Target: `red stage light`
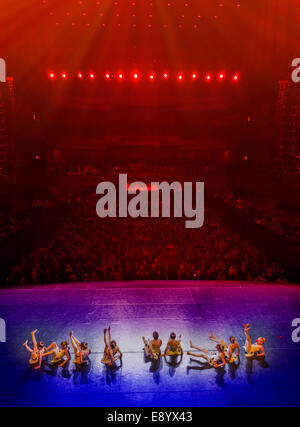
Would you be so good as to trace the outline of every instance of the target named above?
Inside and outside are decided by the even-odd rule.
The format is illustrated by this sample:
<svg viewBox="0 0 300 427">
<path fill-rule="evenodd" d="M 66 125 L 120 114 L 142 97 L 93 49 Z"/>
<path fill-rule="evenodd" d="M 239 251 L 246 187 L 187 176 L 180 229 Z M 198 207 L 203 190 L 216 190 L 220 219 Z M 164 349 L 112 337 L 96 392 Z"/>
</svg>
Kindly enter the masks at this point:
<svg viewBox="0 0 300 427">
<path fill-rule="evenodd" d="M 225 74 L 224 73 L 220 73 L 219 75 L 219 79 L 222 80 L 224 80 L 225 76 Z"/>
<path fill-rule="evenodd" d="M 133 74 L 133 78 L 136 80 L 138 80 L 140 76 L 139 75 L 137 72 Z"/>
<path fill-rule="evenodd" d="M 163 76 L 164 79 L 167 79 L 169 77 L 168 73 L 164 73 Z"/>
<path fill-rule="evenodd" d="M 237 74 L 236 73 L 233 77 L 234 82 L 235 81 L 238 81 L 239 79 L 239 75 Z"/>
<path fill-rule="evenodd" d="M 89 77 L 91 78 L 89 79 L 94 79 L 95 77 L 94 73 L 91 73 Z"/>
<path fill-rule="evenodd" d="M 111 76 L 109 75 L 111 74 L 107 73 L 106 72 L 105 77 L 108 81 L 109 80 Z"/>
<path fill-rule="evenodd" d="M 78 73 L 78 78 L 81 79 L 83 78 L 83 74 L 82 73 Z"/>
<path fill-rule="evenodd" d="M 49 76 L 50 79 L 54 80 L 55 78 L 55 74 L 54 73 L 50 73 Z"/>
<path fill-rule="evenodd" d="M 183 78 L 183 74 L 179 74 L 178 76 L 178 80 L 181 81 L 182 81 L 184 77 Z"/>
<path fill-rule="evenodd" d="M 192 75 L 192 79 L 195 80 L 198 78 L 198 74 L 197 73 L 193 73 Z"/>
<path fill-rule="evenodd" d="M 61 75 L 62 79 L 67 79 L 67 74 L 66 73 L 62 73 Z"/>
<path fill-rule="evenodd" d="M 155 78 L 155 76 L 152 72 L 149 76 L 149 78 L 152 82 Z"/>
<path fill-rule="evenodd" d="M 209 74 L 207 74 L 205 78 L 207 82 L 210 82 L 212 80 L 212 76 Z"/>
<path fill-rule="evenodd" d="M 119 73 L 118 76 L 119 80 L 123 80 L 124 77 L 123 73 Z"/>
</svg>

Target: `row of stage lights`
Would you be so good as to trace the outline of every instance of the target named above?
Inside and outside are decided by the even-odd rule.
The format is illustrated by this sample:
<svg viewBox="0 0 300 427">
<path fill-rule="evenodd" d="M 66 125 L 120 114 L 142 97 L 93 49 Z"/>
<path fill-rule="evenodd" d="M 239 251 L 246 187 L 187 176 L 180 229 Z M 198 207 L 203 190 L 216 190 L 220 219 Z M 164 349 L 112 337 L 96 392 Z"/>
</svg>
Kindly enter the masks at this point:
<svg viewBox="0 0 300 427">
<path fill-rule="evenodd" d="M 235 73 L 229 77 L 225 72 L 221 72 L 217 74 L 208 73 L 204 75 L 201 75 L 195 72 L 189 75 L 182 73 L 178 73 L 175 78 L 180 82 L 186 79 L 197 80 L 202 79 L 209 82 L 215 79 L 222 81 L 230 79 L 234 82 L 238 82 L 240 79 L 240 73 Z M 134 72 L 130 75 L 126 75 L 125 73 L 121 72 L 114 74 L 108 72 L 103 75 L 104 79 L 108 81 L 114 79 L 121 81 L 129 78 L 134 81 L 138 81 L 145 76 L 144 76 L 138 72 Z M 149 81 L 154 81 L 158 79 L 163 80 L 167 80 L 173 76 L 166 72 L 161 74 L 150 73 L 146 76 Z M 71 77 L 74 77 L 73 73 L 72 76 L 65 72 L 60 73 L 50 72 L 48 76 L 51 81 L 58 79 L 63 80 L 67 80 Z M 89 73 L 85 74 L 80 72 L 75 75 L 75 78 L 79 80 L 88 79 L 92 81 L 96 79 L 97 77 L 95 73 Z"/>
</svg>

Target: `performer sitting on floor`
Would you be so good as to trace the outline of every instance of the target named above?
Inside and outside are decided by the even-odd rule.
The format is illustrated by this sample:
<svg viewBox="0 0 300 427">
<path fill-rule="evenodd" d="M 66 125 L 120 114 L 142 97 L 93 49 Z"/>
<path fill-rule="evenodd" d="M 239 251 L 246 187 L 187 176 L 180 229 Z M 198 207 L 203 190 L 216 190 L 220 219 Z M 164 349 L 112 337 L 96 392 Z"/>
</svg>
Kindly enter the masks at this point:
<svg viewBox="0 0 300 427">
<path fill-rule="evenodd" d="M 240 355 L 240 347 L 238 343 L 236 341 L 235 337 L 231 336 L 229 339 L 230 345 L 229 343 L 229 347 L 226 343 L 225 340 L 221 340 L 217 338 L 211 333 L 210 336 L 210 340 L 211 340 L 223 346 L 226 354 L 226 361 L 229 363 L 236 363 Z"/>
<path fill-rule="evenodd" d="M 31 334 L 33 345 L 33 349 L 31 349 L 28 345 L 28 339 L 23 345 L 27 350 L 27 351 L 31 353 L 31 357 L 29 362 L 32 367 L 37 370 L 41 368 L 42 362 L 43 357 L 44 357 L 47 350 L 44 343 L 42 342 L 38 342 L 37 344 L 36 338 L 36 334 L 38 330 L 34 330 Z"/>
<path fill-rule="evenodd" d="M 87 365 L 89 358 L 90 353 L 91 355 L 91 350 L 86 342 L 80 342 L 73 334 L 73 332 L 70 332 L 70 337 L 72 345 L 74 350 L 75 356 L 73 363 L 79 366 L 83 365 Z"/>
<path fill-rule="evenodd" d="M 102 363 L 108 366 L 113 366 L 117 360 L 122 360 L 123 355 L 118 346 L 117 345 L 116 341 L 112 340 L 111 337 L 111 328 L 109 325 L 108 332 L 108 343 L 107 340 L 107 336 L 106 338 L 107 330 L 106 328 L 104 331 L 104 340 L 105 346 L 104 355 L 101 361 L 101 363 Z"/>
<path fill-rule="evenodd" d="M 59 349 L 58 345 L 55 342 L 50 345 L 47 350 L 47 353 L 44 354 L 44 356 L 53 355 L 53 359 L 51 362 L 52 365 L 58 365 L 58 363 L 60 367 L 63 367 L 69 362 L 70 358 L 70 352 L 69 344 L 67 341 L 63 341 L 65 342 L 62 342 Z"/>
<path fill-rule="evenodd" d="M 190 352 L 186 353 L 190 356 L 192 356 L 198 358 L 202 358 L 208 362 L 210 366 L 216 368 L 214 369 L 222 368 L 226 366 L 226 355 L 224 347 L 220 344 L 219 343 L 216 347 L 217 353 L 216 355 L 215 352 L 209 351 L 208 350 L 197 347 L 190 341 L 190 347 L 204 354 L 197 354 Z"/>
<path fill-rule="evenodd" d="M 155 331 L 154 333 L 153 331 L 153 340 L 148 340 L 144 337 L 142 337 L 143 341 L 145 345 L 144 351 L 147 358 L 151 358 L 155 360 L 159 359 L 161 355 L 161 351 L 162 341 L 159 337 L 159 333 Z"/>
<path fill-rule="evenodd" d="M 179 356 L 183 355 L 183 350 L 181 344 L 181 335 L 180 335 L 178 340 L 176 340 L 176 335 L 173 331 L 173 333 L 171 333 L 170 338 L 166 347 L 164 354 L 164 356 Z"/>
<path fill-rule="evenodd" d="M 251 338 L 249 332 L 251 328 L 250 329 L 250 324 L 245 324 L 244 329 L 246 337 L 246 341 L 245 345 L 246 355 L 247 358 L 256 357 L 264 357 L 265 355 L 264 345 L 266 341 L 266 338 L 258 338 L 255 344 L 252 344 Z"/>
</svg>

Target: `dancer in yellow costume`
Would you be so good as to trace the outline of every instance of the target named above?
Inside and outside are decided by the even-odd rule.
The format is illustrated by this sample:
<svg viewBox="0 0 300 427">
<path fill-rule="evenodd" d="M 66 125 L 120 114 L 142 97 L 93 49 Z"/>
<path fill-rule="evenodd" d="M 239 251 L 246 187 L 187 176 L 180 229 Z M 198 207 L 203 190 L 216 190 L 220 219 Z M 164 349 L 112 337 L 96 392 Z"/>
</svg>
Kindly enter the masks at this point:
<svg viewBox="0 0 300 427">
<path fill-rule="evenodd" d="M 36 334 L 38 330 L 34 330 L 31 334 L 33 345 L 33 349 L 31 349 L 28 345 L 28 339 L 23 345 L 27 351 L 31 353 L 31 357 L 29 362 L 32 367 L 37 370 L 41 368 L 43 358 L 48 349 L 46 348 L 44 343 L 42 342 L 37 342 L 36 339 Z"/>
<path fill-rule="evenodd" d="M 164 356 L 172 356 L 170 357 L 178 356 L 182 356 L 183 354 L 183 350 L 181 344 L 181 335 L 180 335 L 178 340 L 176 340 L 176 335 L 173 331 L 173 333 L 171 333 L 170 338 L 166 347 L 164 354 Z"/>
<path fill-rule="evenodd" d="M 265 355 L 264 345 L 266 342 L 266 338 L 262 338 L 262 337 L 258 338 L 255 344 L 253 344 L 250 335 L 250 328 L 251 330 L 250 324 L 245 324 L 244 329 L 246 337 L 245 349 L 247 358 L 258 357 L 264 357 Z"/>
<path fill-rule="evenodd" d="M 154 333 L 153 331 L 153 340 L 148 340 L 144 337 L 142 337 L 142 339 L 145 345 L 144 349 L 146 357 L 153 358 L 151 359 L 157 360 L 159 359 L 161 355 L 161 351 L 162 341 L 159 337 L 159 333 L 155 331 Z"/>
<path fill-rule="evenodd" d="M 210 340 L 211 340 L 221 345 L 224 349 L 226 356 L 226 361 L 229 363 L 235 363 L 237 362 L 240 355 L 240 347 L 235 338 L 235 337 L 231 336 L 229 339 L 230 344 L 228 346 L 225 340 L 221 340 L 217 338 L 211 333 L 210 336 Z"/>
<path fill-rule="evenodd" d="M 64 367 L 69 361 L 70 359 L 70 355 L 69 350 L 70 352 L 69 343 L 65 341 L 61 343 L 60 348 L 58 346 L 55 342 L 50 345 L 47 350 L 47 353 L 44 354 L 44 356 L 53 355 L 53 359 L 51 362 L 52 365 L 58 365 L 58 363 L 60 367 Z"/>
<path fill-rule="evenodd" d="M 226 365 L 226 355 L 224 347 L 220 344 L 216 345 L 217 355 L 215 352 L 200 348 L 196 346 L 190 340 L 190 347 L 200 352 L 201 352 L 201 354 L 189 352 L 187 354 L 194 357 L 198 358 L 202 358 L 207 361 L 208 364 L 216 369 L 225 367 Z"/>
<path fill-rule="evenodd" d="M 91 351 L 88 345 L 88 343 L 84 342 L 80 342 L 73 334 L 73 332 L 70 332 L 70 337 L 72 345 L 74 350 L 75 356 L 73 363 L 78 366 L 85 365 L 87 365 Z"/>
<path fill-rule="evenodd" d="M 104 355 L 101 361 L 101 363 L 105 364 L 107 366 L 113 366 L 117 360 L 122 360 L 123 355 L 118 346 L 117 345 L 116 341 L 111 339 L 111 328 L 109 325 L 108 332 L 108 342 L 107 339 L 106 335 L 107 333 L 107 329 L 104 330 L 104 340 L 105 346 Z"/>
</svg>

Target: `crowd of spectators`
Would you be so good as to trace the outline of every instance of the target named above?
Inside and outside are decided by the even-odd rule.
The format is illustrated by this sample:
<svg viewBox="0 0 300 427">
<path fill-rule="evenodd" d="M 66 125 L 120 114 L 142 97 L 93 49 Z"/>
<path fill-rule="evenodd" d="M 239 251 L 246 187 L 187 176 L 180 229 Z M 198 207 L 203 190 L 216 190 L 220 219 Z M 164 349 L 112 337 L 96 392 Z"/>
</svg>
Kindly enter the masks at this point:
<svg viewBox="0 0 300 427">
<path fill-rule="evenodd" d="M 6 217 L 0 218 L 0 241 L 2 242 L 8 239 L 13 235 L 14 235 L 23 230 L 31 224 L 31 220 L 30 219 L 27 215 L 20 214 L 16 216 L 11 218 L 12 217 Z"/>
<path fill-rule="evenodd" d="M 90 198 L 77 203 L 70 216 L 62 226 L 58 228 L 54 237 L 44 248 L 37 248 L 33 253 L 24 257 L 20 265 L 14 267 L 6 280 L 7 284 L 29 284 L 96 281 L 103 280 L 182 280 L 240 280 L 285 283 L 284 271 L 256 248 L 250 245 L 224 225 L 220 213 L 207 209 L 205 226 L 198 230 L 187 230 L 182 219 L 99 219 L 95 213 L 96 199 Z"/>
<path fill-rule="evenodd" d="M 274 199 L 263 198 L 259 198 L 252 195 L 243 196 L 232 192 L 227 192 L 222 194 L 216 194 L 215 197 L 220 198 L 226 204 L 236 208 L 250 215 L 257 224 L 267 228 L 277 234 L 281 235 L 290 240 L 300 242 L 300 208 L 296 208 L 292 209 L 283 207 L 281 203 L 274 201 Z"/>
<path fill-rule="evenodd" d="M 171 174 L 178 177 L 183 176 L 192 176 L 201 174 L 206 175 L 215 173 L 215 167 L 212 165 L 201 165 L 193 166 L 185 165 L 187 166 L 164 163 L 159 164 L 156 162 L 152 164 L 150 162 L 146 163 L 142 162 L 132 162 L 123 164 L 121 163 L 116 163 L 101 165 L 97 162 L 93 164 L 85 163 L 80 164 L 51 167 L 50 170 L 51 174 L 75 176 L 102 176 L 109 173 L 110 174 L 137 172 L 149 172 L 165 174 Z"/>
</svg>

